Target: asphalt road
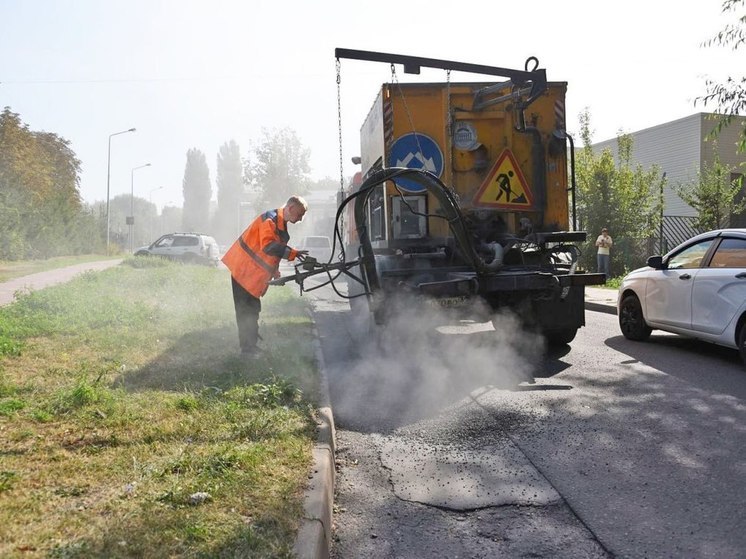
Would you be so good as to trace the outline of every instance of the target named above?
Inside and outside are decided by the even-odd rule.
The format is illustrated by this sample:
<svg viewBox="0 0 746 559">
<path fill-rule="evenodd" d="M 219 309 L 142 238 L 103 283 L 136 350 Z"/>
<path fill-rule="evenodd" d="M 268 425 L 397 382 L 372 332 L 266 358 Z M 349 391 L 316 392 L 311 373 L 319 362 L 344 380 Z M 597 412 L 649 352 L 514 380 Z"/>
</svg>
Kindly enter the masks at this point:
<svg viewBox="0 0 746 559">
<path fill-rule="evenodd" d="M 430 313 L 412 313 L 384 342 L 387 351 L 362 343 L 361 327 L 351 322 L 348 304 L 336 297 L 314 292 L 315 315 L 327 367 L 337 432 L 337 475 L 334 558 L 381 557 L 741 557 L 746 546 L 746 520 L 739 512 L 746 493 L 742 479 L 746 469 L 746 376 L 736 352 L 655 332 L 649 343 L 631 343 L 620 336 L 615 315 L 587 312 L 587 324 L 569 348 L 547 355 L 538 341 L 504 316 L 494 329 L 489 322 L 463 322 L 443 328 Z"/>
</svg>

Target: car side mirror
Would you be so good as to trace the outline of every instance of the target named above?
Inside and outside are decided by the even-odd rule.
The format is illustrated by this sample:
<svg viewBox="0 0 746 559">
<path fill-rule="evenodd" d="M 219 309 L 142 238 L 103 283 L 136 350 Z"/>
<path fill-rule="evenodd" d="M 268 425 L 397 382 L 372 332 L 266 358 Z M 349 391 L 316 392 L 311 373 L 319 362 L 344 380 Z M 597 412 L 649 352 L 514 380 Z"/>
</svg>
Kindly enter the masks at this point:
<svg viewBox="0 0 746 559">
<path fill-rule="evenodd" d="M 657 270 L 664 269 L 663 260 L 663 256 L 652 256 L 648 258 L 647 263 L 648 266 Z"/>
</svg>

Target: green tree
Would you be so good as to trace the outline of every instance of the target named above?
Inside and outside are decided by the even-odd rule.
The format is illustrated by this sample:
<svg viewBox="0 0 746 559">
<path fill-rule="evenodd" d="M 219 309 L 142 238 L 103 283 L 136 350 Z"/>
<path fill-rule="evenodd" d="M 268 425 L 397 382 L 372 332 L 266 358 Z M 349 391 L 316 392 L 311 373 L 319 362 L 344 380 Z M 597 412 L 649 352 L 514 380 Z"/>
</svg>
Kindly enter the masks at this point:
<svg viewBox="0 0 746 559">
<path fill-rule="evenodd" d="M 67 140 L 53 133 L 32 131 L 22 121 L 20 116 L 6 107 L 0 115 L 0 240 L 0 259 L 38 258 L 92 251 L 101 247 L 102 232 L 97 233 L 95 216 L 82 204 L 79 193 L 80 163 Z"/>
<path fill-rule="evenodd" d="M 713 103 L 716 107 L 716 111 L 720 116 L 718 124 L 712 134 L 717 135 L 722 129 L 732 123 L 734 115 L 743 114 L 746 109 L 746 76 L 729 76 L 724 83 L 708 79 L 705 84 L 707 94 L 694 100 L 696 105 L 700 101 L 705 106 Z M 735 23 L 729 24 L 712 38 L 702 44 L 707 47 L 713 46 L 728 47 L 736 51 L 746 43 L 746 14 L 743 9 L 746 4 L 746 0 L 725 0 L 722 4 L 722 13 L 733 12 L 736 17 Z M 746 151 L 746 125 L 743 125 L 738 146 L 740 152 Z"/>
<path fill-rule="evenodd" d="M 259 144 L 253 149 L 255 160 L 247 164 L 247 178 L 249 183 L 259 194 L 259 203 L 267 207 L 276 207 L 282 205 L 292 194 L 304 194 L 308 188 L 310 168 L 309 160 L 310 156 L 310 150 L 304 146 L 294 131 L 288 128 L 277 131 L 262 130 L 263 137 Z"/>
<path fill-rule="evenodd" d="M 209 171 L 204 153 L 196 148 L 188 150 L 183 182 L 183 191 L 184 201 L 182 219 L 182 226 L 185 232 L 209 232 L 210 203 L 212 192 Z"/>
<path fill-rule="evenodd" d="M 217 198 L 217 210 L 213 219 L 213 231 L 215 236 L 225 243 L 236 238 L 240 234 L 239 227 L 239 206 L 243 192 L 244 178 L 239 146 L 235 141 L 231 140 L 220 147 L 217 159 L 216 176 Z"/>
<path fill-rule="evenodd" d="M 743 212 L 746 207 L 746 200 L 739 197 L 742 187 L 742 180 L 731 178 L 732 170 L 723 164 L 718 155 L 715 148 L 713 163 L 704 165 L 702 171 L 698 173 L 697 179 L 688 183 L 676 185 L 674 189 L 681 199 L 697 211 L 697 217 L 694 223 L 695 227 L 704 230 L 718 229 L 727 226 L 732 215 Z"/>
<path fill-rule="evenodd" d="M 577 158 L 576 170 L 578 193 L 577 208 L 580 227 L 590 232 L 580 262 L 590 270 L 596 270 L 596 258 L 595 239 L 603 227 L 608 227 L 615 244 L 611 252 L 611 276 L 617 276 L 644 263 L 644 259 L 651 249 L 648 243 L 657 232 L 660 222 L 661 198 L 659 194 L 662 180 L 660 170 L 656 165 L 645 171 L 641 165 L 632 165 L 633 140 L 629 135 L 620 134 L 617 138 L 618 151 L 616 162 L 611 150 L 607 149 L 598 154 L 592 149 L 592 135 L 590 129 L 590 116 L 587 110 L 580 115 L 581 135 L 584 145 Z"/>
</svg>

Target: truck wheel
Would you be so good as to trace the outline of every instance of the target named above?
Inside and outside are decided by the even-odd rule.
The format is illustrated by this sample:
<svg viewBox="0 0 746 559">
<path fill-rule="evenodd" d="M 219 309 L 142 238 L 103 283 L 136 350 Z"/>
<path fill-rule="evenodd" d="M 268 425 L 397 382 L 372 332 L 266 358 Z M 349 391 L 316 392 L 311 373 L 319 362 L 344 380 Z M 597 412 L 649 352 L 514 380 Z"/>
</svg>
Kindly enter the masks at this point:
<svg viewBox="0 0 746 559">
<path fill-rule="evenodd" d="M 349 303 L 351 311 L 350 316 L 350 331 L 356 339 L 357 343 L 365 343 L 369 338 L 375 334 L 376 327 L 373 315 L 369 308 L 368 302 L 366 296 L 360 296 L 349 299 Z"/>
<path fill-rule="evenodd" d="M 545 331 L 544 336 L 550 346 L 555 346 L 567 344 L 573 341 L 577 333 L 577 328 L 569 328 L 567 329 Z"/>
<path fill-rule="evenodd" d="M 351 311 L 350 322 L 350 333 L 363 354 L 370 352 L 377 356 L 388 354 L 392 345 L 395 345 L 396 339 L 395 329 L 392 329 L 390 324 L 386 323 L 378 324 L 374 312 L 370 310 L 369 302 L 365 296 L 349 299 Z"/>
<path fill-rule="evenodd" d="M 628 295 L 622 301 L 619 311 L 619 322 L 620 328 L 625 338 L 636 341 L 644 341 L 650 336 L 652 329 L 646 324 L 639 300 L 635 295 Z"/>
</svg>

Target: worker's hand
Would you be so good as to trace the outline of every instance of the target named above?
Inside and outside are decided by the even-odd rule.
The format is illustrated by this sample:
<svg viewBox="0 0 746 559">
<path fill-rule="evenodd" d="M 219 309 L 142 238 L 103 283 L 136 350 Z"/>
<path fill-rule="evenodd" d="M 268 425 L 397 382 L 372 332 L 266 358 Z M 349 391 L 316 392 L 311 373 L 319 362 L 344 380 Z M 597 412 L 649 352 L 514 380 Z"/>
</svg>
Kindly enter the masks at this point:
<svg viewBox="0 0 746 559">
<path fill-rule="evenodd" d="M 299 250 L 298 249 L 296 258 L 301 262 L 303 262 L 308 254 L 308 250 Z"/>
</svg>

